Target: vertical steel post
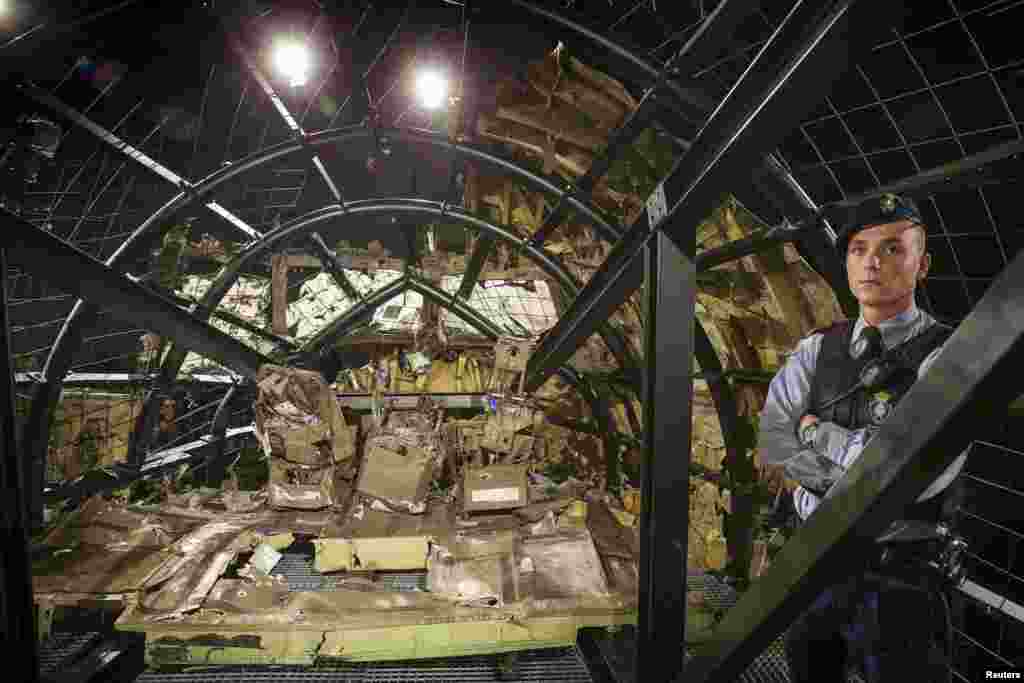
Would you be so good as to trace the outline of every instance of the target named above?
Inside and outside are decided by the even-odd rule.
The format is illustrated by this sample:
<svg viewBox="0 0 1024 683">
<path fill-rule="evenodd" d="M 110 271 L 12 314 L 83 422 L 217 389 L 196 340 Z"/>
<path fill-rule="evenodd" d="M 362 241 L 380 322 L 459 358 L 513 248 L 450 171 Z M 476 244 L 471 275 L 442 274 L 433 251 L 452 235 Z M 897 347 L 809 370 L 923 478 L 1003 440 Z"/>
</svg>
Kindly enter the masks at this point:
<svg viewBox="0 0 1024 683">
<path fill-rule="evenodd" d="M 3 591 L 0 600 L 3 622 L 3 631 L 0 638 L 8 655 L 8 664 L 23 672 L 22 681 L 37 682 L 39 667 L 36 636 L 36 624 L 33 611 L 33 593 L 28 551 L 26 489 L 29 483 L 28 465 L 17 447 L 15 415 L 15 401 L 6 277 L 7 271 L 6 249 L 0 246 L 0 369 L 3 385 L 0 397 L 0 461 L 0 509 L 3 517 L 2 568 Z"/>
<path fill-rule="evenodd" d="M 689 475 L 696 277 L 693 242 L 685 253 L 660 231 L 645 246 L 645 292 L 644 437 L 640 539 L 641 547 L 639 572 L 640 586 L 635 680 L 649 682 L 674 680 L 682 671 L 686 610 L 686 571 L 688 539 Z"/>
<path fill-rule="evenodd" d="M 206 486 L 218 488 L 222 486 L 226 471 L 227 463 L 226 459 L 227 447 L 226 433 L 231 415 L 230 408 L 233 399 L 237 393 L 238 385 L 233 385 L 228 390 L 219 404 L 212 421 L 211 433 L 212 443 L 212 450 L 206 460 Z"/>
</svg>

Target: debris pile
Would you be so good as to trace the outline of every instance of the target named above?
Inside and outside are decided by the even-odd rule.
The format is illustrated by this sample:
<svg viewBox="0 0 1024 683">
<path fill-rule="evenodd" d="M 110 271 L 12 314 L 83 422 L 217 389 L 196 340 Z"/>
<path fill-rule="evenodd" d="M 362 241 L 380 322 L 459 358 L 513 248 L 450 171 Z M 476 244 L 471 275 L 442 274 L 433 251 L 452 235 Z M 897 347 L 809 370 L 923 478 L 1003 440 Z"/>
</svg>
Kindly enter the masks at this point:
<svg viewBox="0 0 1024 683">
<path fill-rule="evenodd" d="M 83 593 L 115 592 L 125 608 L 117 627 L 147 632 L 147 659 L 155 665 L 206 662 L 300 663 L 322 657 L 388 659 L 521 649 L 572 642 L 579 626 L 625 624 L 635 619 L 638 545 L 634 513 L 583 479 L 558 476 L 551 464 L 586 460 L 575 451 L 576 432 L 549 423 L 540 401 L 516 391 L 532 343 L 504 338 L 495 347 L 494 389 L 483 415 L 450 419 L 445 408 L 424 396 L 414 410 L 398 410 L 380 404 L 356 426 L 348 424 L 333 391 L 318 373 L 269 364 L 260 369 L 255 404 L 256 435 L 270 472 L 266 491 L 240 491 L 234 478 L 223 489 L 166 495 L 164 504 L 141 508 L 92 499 L 49 535 L 50 565 L 37 567 L 38 599 L 51 604 L 72 604 Z"/>
</svg>

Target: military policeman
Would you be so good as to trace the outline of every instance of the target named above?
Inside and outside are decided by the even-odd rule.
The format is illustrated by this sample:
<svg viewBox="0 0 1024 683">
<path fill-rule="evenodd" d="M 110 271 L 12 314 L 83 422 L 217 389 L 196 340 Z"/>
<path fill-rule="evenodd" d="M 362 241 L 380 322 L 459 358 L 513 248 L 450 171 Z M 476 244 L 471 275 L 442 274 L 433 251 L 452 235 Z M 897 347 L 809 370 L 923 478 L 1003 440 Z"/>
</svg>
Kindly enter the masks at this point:
<svg viewBox="0 0 1024 683">
<path fill-rule="evenodd" d="M 850 482 L 840 481 L 903 394 L 934 360 L 952 331 L 916 306 L 915 286 L 926 277 L 930 263 L 923 220 L 917 205 L 909 198 L 888 194 L 865 201 L 850 210 L 837 242 L 838 255 L 845 260 L 848 283 L 859 304 L 859 317 L 816 331 L 804 338 L 772 381 L 760 420 L 759 450 L 764 462 L 783 466 L 787 476 L 798 483 L 792 501 L 800 520 L 806 520 L 822 501 Z M 785 642 L 793 682 L 845 682 L 847 666 L 858 664 L 869 683 L 897 680 L 912 663 L 919 673 L 931 650 L 931 634 L 920 627 L 922 595 L 896 594 L 885 589 L 868 589 L 855 575 L 826 590 L 790 628 Z M 900 515 L 903 519 L 937 521 L 949 512 L 954 482 L 967 456 L 961 455 Z"/>
</svg>

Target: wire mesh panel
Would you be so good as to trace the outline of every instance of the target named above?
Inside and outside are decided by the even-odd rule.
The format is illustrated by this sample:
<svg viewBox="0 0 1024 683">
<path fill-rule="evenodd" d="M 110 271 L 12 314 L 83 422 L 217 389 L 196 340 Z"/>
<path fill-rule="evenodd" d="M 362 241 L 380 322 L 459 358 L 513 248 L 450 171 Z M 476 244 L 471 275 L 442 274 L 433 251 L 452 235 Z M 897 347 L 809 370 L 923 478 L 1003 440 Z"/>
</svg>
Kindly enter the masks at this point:
<svg viewBox="0 0 1024 683">
<path fill-rule="evenodd" d="M 975 441 L 970 450 L 964 476 L 967 494 L 959 515 L 958 528 L 970 544 L 966 559 L 967 581 L 954 596 L 953 607 L 954 650 L 953 671 L 964 680 L 979 680 L 979 672 L 1024 667 L 1024 519 L 1018 512 L 1024 499 L 1024 452 L 993 442 Z"/>
<path fill-rule="evenodd" d="M 940 165 L 953 162 L 1005 142 L 1021 139 L 1020 65 L 1024 63 L 1024 50 L 998 38 L 998 27 L 1024 18 L 1022 3 L 1003 0 L 979 3 L 950 0 L 917 5 L 902 27 L 880 31 L 879 40 L 868 57 L 844 77 L 816 113 L 782 144 L 780 152 L 795 176 L 818 202 L 839 200 Z M 953 322 L 963 318 L 1022 245 L 1020 224 L 1013 214 L 1017 193 L 1015 182 L 938 193 L 920 202 L 928 233 L 927 246 L 932 255 L 932 265 L 918 302 L 940 319 Z"/>
</svg>

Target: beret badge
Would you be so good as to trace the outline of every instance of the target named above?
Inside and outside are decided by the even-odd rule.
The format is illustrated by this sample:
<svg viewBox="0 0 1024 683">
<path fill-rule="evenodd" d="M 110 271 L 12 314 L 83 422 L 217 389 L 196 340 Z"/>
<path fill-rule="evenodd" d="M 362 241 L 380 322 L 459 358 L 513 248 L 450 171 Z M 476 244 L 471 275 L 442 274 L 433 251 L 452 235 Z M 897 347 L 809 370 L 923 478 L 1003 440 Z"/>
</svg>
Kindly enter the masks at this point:
<svg viewBox="0 0 1024 683">
<path fill-rule="evenodd" d="M 894 212 L 897 206 L 897 199 L 895 195 L 889 194 L 885 194 L 881 196 L 879 205 L 882 212 L 886 214 Z"/>
</svg>

